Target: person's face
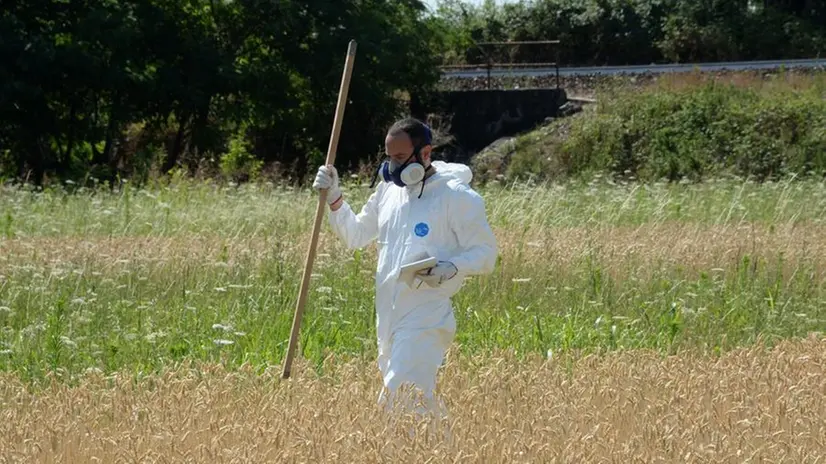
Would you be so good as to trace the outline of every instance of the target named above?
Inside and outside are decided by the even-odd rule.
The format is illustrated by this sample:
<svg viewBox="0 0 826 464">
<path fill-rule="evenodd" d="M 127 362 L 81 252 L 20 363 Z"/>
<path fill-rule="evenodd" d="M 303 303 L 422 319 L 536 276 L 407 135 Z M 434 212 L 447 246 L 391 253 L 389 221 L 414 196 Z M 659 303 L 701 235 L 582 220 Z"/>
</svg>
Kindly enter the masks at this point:
<svg viewBox="0 0 826 464">
<path fill-rule="evenodd" d="M 400 165 L 408 161 L 413 153 L 414 149 L 413 143 L 407 134 L 403 132 L 394 136 L 388 135 L 385 140 L 385 152 L 388 157 L 396 163 Z M 430 156 L 431 148 L 429 145 L 421 148 L 420 154 L 426 168 L 430 162 Z M 411 162 L 416 160 L 410 160 Z"/>
</svg>

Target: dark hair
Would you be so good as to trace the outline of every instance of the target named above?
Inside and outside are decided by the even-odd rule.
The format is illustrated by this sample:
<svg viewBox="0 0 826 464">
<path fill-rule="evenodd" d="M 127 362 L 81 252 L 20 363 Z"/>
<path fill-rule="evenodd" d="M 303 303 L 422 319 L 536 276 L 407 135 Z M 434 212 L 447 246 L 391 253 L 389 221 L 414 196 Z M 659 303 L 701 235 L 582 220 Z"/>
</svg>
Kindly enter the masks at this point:
<svg viewBox="0 0 826 464">
<path fill-rule="evenodd" d="M 413 118 L 405 118 L 395 122 L 388 130 L 388 135 L 395 136 L 403 132 L 407 134 L 416 149 L 424 146 L 432 144 L 432 133 L 430 128 L 420 120 Z"/>
</svg>

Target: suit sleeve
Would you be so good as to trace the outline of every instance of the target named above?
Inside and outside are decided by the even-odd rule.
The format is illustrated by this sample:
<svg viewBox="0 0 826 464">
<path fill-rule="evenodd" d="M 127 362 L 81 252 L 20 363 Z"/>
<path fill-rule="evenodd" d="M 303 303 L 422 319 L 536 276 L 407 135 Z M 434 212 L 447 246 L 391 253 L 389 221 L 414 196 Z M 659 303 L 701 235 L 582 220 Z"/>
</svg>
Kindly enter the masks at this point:
<svg viewBox="0 0 826 464">
<path fill-rule="evenodd" d="M 448 215 L 451 227 L 458 240 L 460 253 L 449 259 L 457 268 L 459 273 L 466 276 L 471 275 L 488 274 L 494 271 L 498 252 L 498 246 L 496 238 L 488 222 L 483 198 L 476 192 L 466 187 L 455 192 L 448 207 Z"/>
<path fill-rule="evenodd" d="M 347 248 L 351 250 L 365 247 L 377 237 L 378 231 L 378 210 L 379 192 L 377 189 L 369 198 L 357 215 L 345 200 L 337 211 L 330 211 L 329 217 L 331 227 L 336 234 L 345 244 Z"/>
</svg>

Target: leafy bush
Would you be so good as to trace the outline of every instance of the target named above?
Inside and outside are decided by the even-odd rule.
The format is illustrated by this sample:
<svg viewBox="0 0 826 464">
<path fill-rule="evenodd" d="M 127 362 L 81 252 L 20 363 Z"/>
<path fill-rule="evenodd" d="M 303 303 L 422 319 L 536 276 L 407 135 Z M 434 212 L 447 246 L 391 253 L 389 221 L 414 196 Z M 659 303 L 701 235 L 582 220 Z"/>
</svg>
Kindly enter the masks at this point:
<svg viewBox="0 0 826 464">
<path fill-rule="evenodd" d="M 514 156 L 509 171 L 511 177 L 537 177 L 546 179 L 560 176 L 587 175 L 597 171 L 647 180 L 666 179 L 672 181 L 684 179 L 693 180 L 723 174 L 751 177 L 757 180 L 775 179 L 791 174 L 826 174 L 826 88 L 821 77 L 802 89 L 792 85 L 746 86 L 710 81 L 686 88 L 652 88 L 644 91 L 602 95 L 598 106 L 593 112 L 571 122 L 570 134 L 562 140 L 531 141 L 531 135 L 523 136 L 519 153 Z"/>
<path fill-rule="evenodd" d="M 235 181 L 249 180 L 257 178 L 261 171 L 263 161 L 256 159 L 252 153 L 251 143 L 246 136 L 244 131 L 239 131 L 230 138 L 228 152 L 221 157 L 220 165 L 222 174 L 226 177 Z"/>
</svg>

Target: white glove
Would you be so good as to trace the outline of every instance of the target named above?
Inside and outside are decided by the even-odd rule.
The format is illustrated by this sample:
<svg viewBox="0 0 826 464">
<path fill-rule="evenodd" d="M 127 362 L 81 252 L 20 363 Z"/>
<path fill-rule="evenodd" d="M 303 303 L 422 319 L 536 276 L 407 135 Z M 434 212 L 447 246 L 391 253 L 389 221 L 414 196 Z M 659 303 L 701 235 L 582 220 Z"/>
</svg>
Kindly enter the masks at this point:
<svg viewBox="0 0 826 464">
<path fill-rule="evenodd" d="M 438 287 L 443 283 L 453 278 L 459 271 L 453 263 L 446 261 L 439 261 L 437 265 L 431 268 L 425 269 L 417 272 L 416 276 L 431 287 Z"/>
<path fill-rule="evenodd" d="M 327 189 L 327 195 L 326 200 L 328 205 L 332 204 L 341 197 L 341 191 L 339 185 L 339 179 L 337 171 L 335 167 L 331 165 L 323 165 L 319 167 L 313 186 L 316 190 Z"/>
</svg>

